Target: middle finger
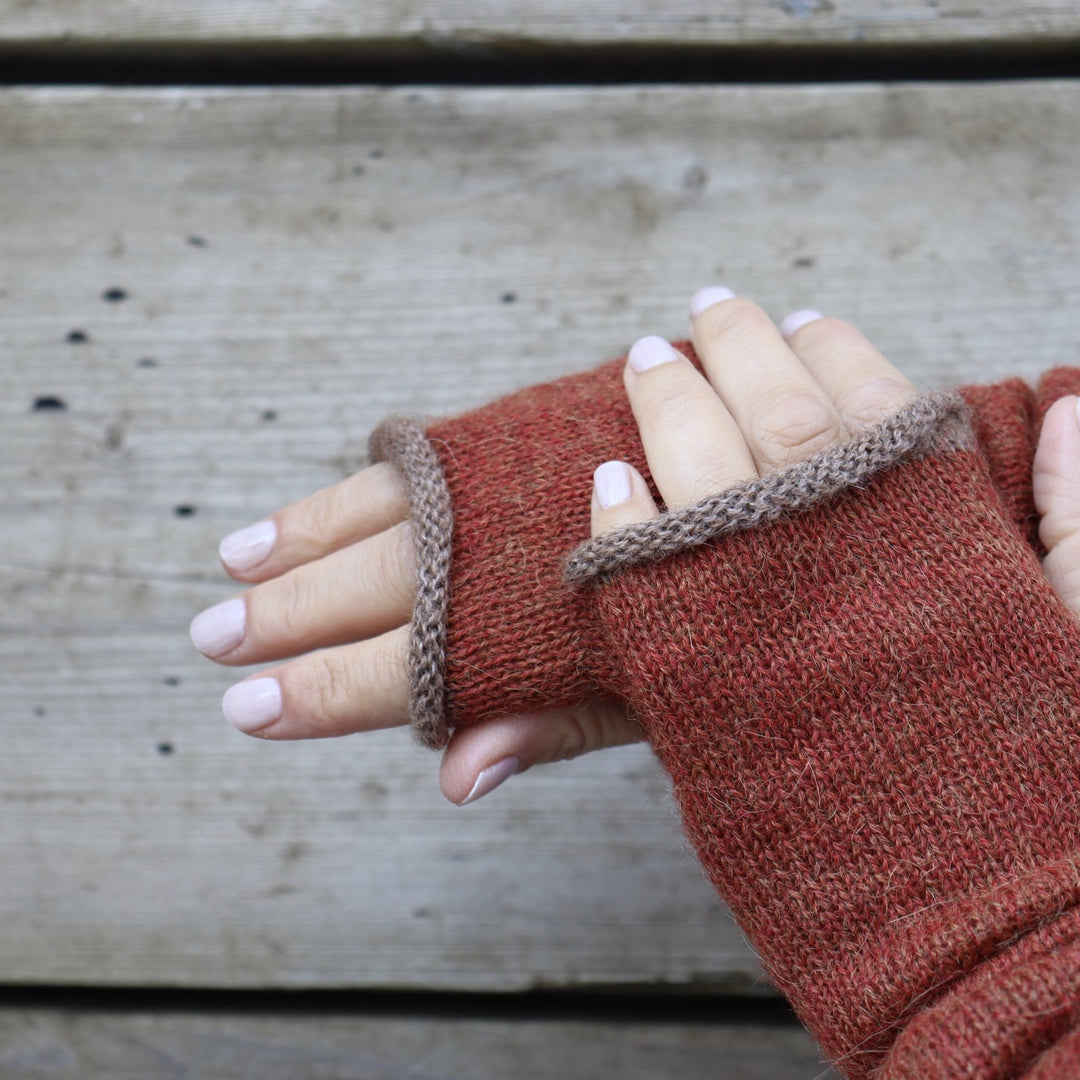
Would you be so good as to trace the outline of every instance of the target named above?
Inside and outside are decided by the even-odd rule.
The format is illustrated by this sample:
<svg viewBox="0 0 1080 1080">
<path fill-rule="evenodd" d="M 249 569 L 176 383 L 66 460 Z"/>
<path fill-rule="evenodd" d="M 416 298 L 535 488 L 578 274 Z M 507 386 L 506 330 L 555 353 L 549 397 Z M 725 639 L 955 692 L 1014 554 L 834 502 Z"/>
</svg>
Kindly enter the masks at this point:
<svg viewBox="0 0 1080 1080">
<path fill-rule="evenodd" d="M 843 440 L 847 430 L 834 402 L 784 340 L 774 323 L 758 305 L 740 296 L 701 306 L 710 294 L 705 290 L 692 301 L 692 339 L 711 383 L 738 424 L 759 472 L 764 473 L 806 458 Z"/>
</svg>

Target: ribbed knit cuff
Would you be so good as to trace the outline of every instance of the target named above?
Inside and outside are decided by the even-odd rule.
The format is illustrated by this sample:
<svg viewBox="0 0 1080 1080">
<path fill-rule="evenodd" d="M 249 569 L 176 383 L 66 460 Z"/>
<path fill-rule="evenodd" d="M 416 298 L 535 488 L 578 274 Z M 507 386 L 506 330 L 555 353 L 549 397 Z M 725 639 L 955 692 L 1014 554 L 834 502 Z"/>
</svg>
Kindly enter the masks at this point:
<svg viewBox="0 0 1080 1080">
<path fill-rule="evenodd" d="M 422 427 L 407 418 L 393 417 L 383 422 L 370 436 L 369 453 L 372 462 L 388 461 L 398 469 L 406 483 L 417 569 L 417 592 L 411 623 L 409 658 L 410 695 L 409 720 L 415 737 L 422 745 L 439 750 L 449 741 L 445 715 L 445 651 L 453 520 L 450 495 L 440 464 Z"/>
<path fill-rule="evenodd" d="M 884 469 L 940 451 L 970 447 L 974 443 L 963 398 L 953 390 L 922 396 L 895 414 L 863 430 L 847 443 L 819 452 L 804 461 L 759 478 L 741 483 L 692 505 L 665 512 L 647 522 L 624 527 L 582 544 L 565 561 L 566 580 L 575 587 L 593 583 L 633 566 L 658 561 L 696 547 L 725 534 L 755 528 L 806 509 L 863 482 Z"/>
</svg>

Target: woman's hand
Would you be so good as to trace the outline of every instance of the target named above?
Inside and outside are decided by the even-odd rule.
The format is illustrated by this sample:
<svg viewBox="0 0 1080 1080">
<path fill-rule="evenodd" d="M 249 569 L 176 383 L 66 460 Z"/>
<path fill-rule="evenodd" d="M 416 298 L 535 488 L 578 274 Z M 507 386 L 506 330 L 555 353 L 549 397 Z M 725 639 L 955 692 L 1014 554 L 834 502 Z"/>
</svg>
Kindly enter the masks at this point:
<svg viewBox="0 0 1080 1080">
<path fill-rule="evenodd" d="M 286 660 L 230 688 L 222 702 L 227 718 L 240 730 L 274 740 L 334 736 L 404 724 L 408 697 L 407 645 L 415 575 L 403 486 L 392 467 L 377 464 L 228 537 L 221 544 L 221 559 L 232 578 L 253 588 L 195 617 L 191 637 L 200 651 L 221 664 L 244 665 Z M 668 506 L 686 504 L 844 441 L 855 430 L 899 409 L 916 394 L 914 387 L 851 326 L 811 311 L 796 312 L 777 328 L 756 304 L 717 287 L 694 295 L 690 331 L 707 379 L 661 338 L 644 338 L 631 349 L 624 380 L 655 482 Z M 476 800 L 515 773 L 532 766 L 638 740 L 638 731 L 618 705 L 597 701 L 579 709 L 511 718 L 457 731 L 443 755 L 440 784 L 448 800 L 460 804 Z M 1080 424 L 1075 397 L 1056 402 L 1047 416 L 1035 461 L 1034 486 L 1050 583 L 1073 612 L 1080 617 Z M 624 462 L 607 462 L 596 470 L 592 509 L 593 535 L 651 517 L 658 511 L 641 476 Z"/>
</svg>

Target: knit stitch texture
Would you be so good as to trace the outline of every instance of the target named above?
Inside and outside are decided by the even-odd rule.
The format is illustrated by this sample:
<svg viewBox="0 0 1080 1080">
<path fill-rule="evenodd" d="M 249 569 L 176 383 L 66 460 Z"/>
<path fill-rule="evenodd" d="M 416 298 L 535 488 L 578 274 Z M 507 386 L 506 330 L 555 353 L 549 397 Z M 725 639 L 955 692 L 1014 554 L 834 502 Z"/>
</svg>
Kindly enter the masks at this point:
<svg viewBox="0 0 1080 1080">
<path fill-rule="evenodd" d="M 1080 370 L 1059 368 L 1032 390 L 1018 380 L 964 391 L 976 444 L 952 436 L 794 512 L 740 531 L 726 530 L 648 566 L 609 567 L 592 587 L 572 587 L 563 577 L 563 559 L 588 533 L 591 471 L 603 459 L 623 457 L 648 476 L 616 361 L 590 373 L 539 386 L 427 430 L 454 511 L 452 556 L 441 572 L 446 595 L 443 713 L 448 727 L 610 695 L 626 701 L 670 774 L 688 837 L 773 978 L 841 1069 L 852 1078 L 1076 1076 L 1080 949 L 1080 633 L 1041 573 L 1029 469 L 1040 421 L 1053 399 L 1080 390 Z"/>
</svg>

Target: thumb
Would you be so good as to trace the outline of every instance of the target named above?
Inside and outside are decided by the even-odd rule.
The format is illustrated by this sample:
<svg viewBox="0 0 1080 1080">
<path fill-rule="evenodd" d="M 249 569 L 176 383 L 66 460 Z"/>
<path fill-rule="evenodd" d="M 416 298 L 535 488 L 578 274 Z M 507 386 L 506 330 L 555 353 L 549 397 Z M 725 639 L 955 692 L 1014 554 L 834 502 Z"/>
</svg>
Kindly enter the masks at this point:
<svg viewBox="0 0 1080 1080">
<path fill-rule="evenodd" d="M 1041 517 L 1039 529 L 1040 537 L 1048 552 L 1043 564 L 1044 571 L 1053 589 L 1073 614 L 1080 618 L 1080 411 L 1080 398 L 1069 396 L 1054 402 L 1045 417 L 1033 465 L 1033 491 L 1036 508 Z"/>
<path fill-rule="evenodd" d="M 625 706 L 620 702 L 596 701 L 574 708 L 507 718 L 461 729 L 454 734 L 444 753 L 440 770 L 440 787 L 447 799 L 458 805 L 465 805 L 488 794 L 512 776 L 535 765 L 573 758 L 588 752 L 641 741 L 643 737 L 637 725 L 627 717 Z"/>
</svg>

